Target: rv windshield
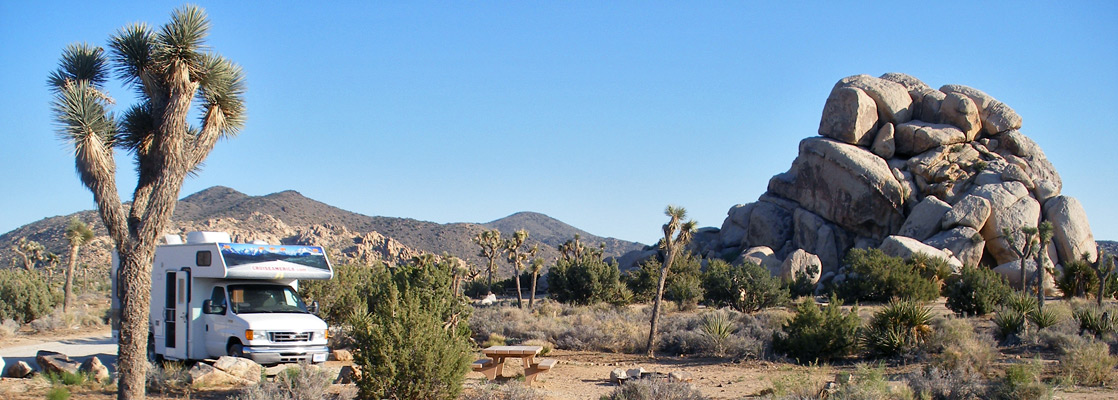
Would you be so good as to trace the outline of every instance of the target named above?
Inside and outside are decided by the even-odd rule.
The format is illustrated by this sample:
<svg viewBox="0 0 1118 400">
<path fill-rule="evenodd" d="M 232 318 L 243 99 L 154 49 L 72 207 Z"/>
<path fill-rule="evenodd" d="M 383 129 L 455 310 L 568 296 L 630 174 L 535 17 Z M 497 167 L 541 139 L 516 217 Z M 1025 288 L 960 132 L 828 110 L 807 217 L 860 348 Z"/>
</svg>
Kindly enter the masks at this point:
<svg viewBox="0 0 1118 400">
<path fill-rule="evenodd" d="M 228 287 L 230 304 L 233 312 L 238 314 L 251 313 L 308 313 L 305 303 L 291 287 L 283 285 L 231 285 Z"/>
</svg>

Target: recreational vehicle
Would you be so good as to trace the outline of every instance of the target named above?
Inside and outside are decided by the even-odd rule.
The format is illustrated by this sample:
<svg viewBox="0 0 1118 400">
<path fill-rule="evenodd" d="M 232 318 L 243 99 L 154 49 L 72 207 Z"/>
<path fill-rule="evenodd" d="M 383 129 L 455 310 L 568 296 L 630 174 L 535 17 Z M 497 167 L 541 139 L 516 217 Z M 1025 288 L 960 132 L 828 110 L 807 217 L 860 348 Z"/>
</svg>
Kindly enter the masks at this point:
<svg viewBox="0 0 1118 400">
<path fill-rule="evenodd" d="M 327 343 L 329 333 L 325 322 L 313 314 L 318 310 L 317 301 L 307 305 L 298 293 L 298 279 L 330 280 L 334 273 L 322 247 L 315 246 L 277 245 L 258 243 L 232 243 L 228 234 L 220 232 L 190 232 L 184 244 L 178 235 L 168 235 L 156 251 L 153 264 L 149 327 L 149 356 L 154 359 L 197 360 L 229 355 L 249 358 L 262 364 L 298 362 L 325 362 L 329 351 Z M 119 292 L 113 279 L 113 315 L 119 315 Z M 119 262 L 114 253 L 112 275 L 115 279 Z"/>
</svg>

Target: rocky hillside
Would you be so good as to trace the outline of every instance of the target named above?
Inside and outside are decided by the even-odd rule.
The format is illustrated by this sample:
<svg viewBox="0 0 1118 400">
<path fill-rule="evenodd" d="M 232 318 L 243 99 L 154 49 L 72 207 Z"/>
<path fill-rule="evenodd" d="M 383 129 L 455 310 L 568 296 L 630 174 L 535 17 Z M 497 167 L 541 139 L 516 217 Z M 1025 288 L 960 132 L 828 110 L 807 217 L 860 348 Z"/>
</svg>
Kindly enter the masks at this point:
<svg viewBox="0 0 1118 400">
<path fill-rule="evenodd" d="M 1018 245 L 1025 242 L 1020 230 L 1047 221 L 1054 225 L 1054 236 L 1045 253 L 1057 265 L 1086 252 L 1095 257 L 1095 243 L 1083 208 L 1075 198 L 1061 194 L 1061 178 L 1038 145 L 1021 131 L 1022 119 L 1011 107 L 976 89 L 960 85 L 945 85 L 936 90 L 910 75 L 891 73 L 878 77 L 859 75 L 841 79 L 833 88 L 824 105 L 817 135 L 803 140 L 789 170 L 770 179 L 767 190 L 756 202 L 733 206 L 720 229 L 708 229 L 697 234 L 693 249 L 708 258 L 749 259 L 783 272 L 791 255 L 816 257 L 813 262 L 821 266 L 823 278 L 841 277 L 840 259 L 849 249 L 877 247 L 899 257 L 919 252 L 946 258 L 952 264 L 999 266 L 999 271 L 1015 268 L 1017 258 L 1002 231 L 1009 230 Z"/>
<path fill-rule="evenodd" d="M 508 235 L 518 229 L 527 229 L 530 233 L 529 244 L 540 244 L 540 256 L 548 260 L 559 257 L 556 246 L 578 234 L 588 243 L 606 243 L 606 255 L 617 256 L 644 246 L 638 243 L 598 237 L 539 213 L 520 213 L 484 224 L 463 223 L 441 224 L 411 219 L 367 216 L 340 209 L 306 197 L 294 191 L 286 191 L 263 196 L 250 196 L 226 187 L 213 187 L 186 197 L 178 203 L 173 219 L 173 233 L 183 235 L 191 230 L 228 231 L 235 241 L 263 240 L 272 243 L 321 245 L 333 252 L 338 261 L 369 262 L 376 260 L 400 262 L 424 253 L 449 254 L 480 264 L 476 246 L 470 240 L 475 234 L 485 229 L 498 229 Z M 44 244 L 46 250 L 58 254 L 67 254 L 63 235 L 69 219 L 75 216 L 88 223 L 92 223 L 98 236 L 81 254 L 91 264 L 108 264 L 111 244 L 94 211 L 83 211 L 71 215 L 48 218 L 24 226 L 0 236 L 0 264 L 9 265 L 15 255 L 11 249 L 17 240 L 24 237 Z"/>
</svg>

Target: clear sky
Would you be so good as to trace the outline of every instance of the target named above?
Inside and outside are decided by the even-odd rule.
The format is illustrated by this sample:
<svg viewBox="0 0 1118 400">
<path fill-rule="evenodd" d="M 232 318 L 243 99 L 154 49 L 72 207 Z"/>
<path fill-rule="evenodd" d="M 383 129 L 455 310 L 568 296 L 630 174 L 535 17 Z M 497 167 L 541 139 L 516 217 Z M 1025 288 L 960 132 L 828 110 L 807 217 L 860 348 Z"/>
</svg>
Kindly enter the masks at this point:
<svg viewBox="0 0 1118 400">
<path fill-rule="evenodd" d="M 292 189 L 307 196 L 354 212 L 441 222 L 487 222 L 520 211 L 539 211 L 598 235 L 652 243 L 659 237 L 665 205 L 680 204 L 703 226 L 720 226 L 730 206 L 757 200 L 772 175 L 788 170 L 801 139 L 816 135 L 822 107 L 832 84 L 847 75 L 905 72 L 931 85 L 964 84 L 983 90 L 1017 110 L 1024 118 L 1023 132 L 1039 143 L 1064 179 L 1063 193 L 1081 199 L 1097 239 L 1118 239 L 1115 152 L 1118 148 L 1118 1 L 917 2 L 723 2 L 532 1 L 406 2 L 202 1 L 213 25 L 209 42 L 213 49 L 243 66 L 248 80 L 248 124 L 237 138 L 219 143 L 200 175 L 187 180 L 181 196 L 220 184 L 255 196 Z M 46 217 L 94 208 L 91 194 L 80 185 L 68 146 L 56 138 L 46 80 L 67 43 L 85 41 L 104 46 L 110 33 L 136 20 L 160 26 L 180 3 L 163 1 L 69 2 L 0 0 L 0 173 L 0 233 Z M 135 180 L 128 157 L 118 157 L 122 195 L 129 199 Z M 120 111 L 132 102 L 129 89 L 109 86 Z"/>
</svg>

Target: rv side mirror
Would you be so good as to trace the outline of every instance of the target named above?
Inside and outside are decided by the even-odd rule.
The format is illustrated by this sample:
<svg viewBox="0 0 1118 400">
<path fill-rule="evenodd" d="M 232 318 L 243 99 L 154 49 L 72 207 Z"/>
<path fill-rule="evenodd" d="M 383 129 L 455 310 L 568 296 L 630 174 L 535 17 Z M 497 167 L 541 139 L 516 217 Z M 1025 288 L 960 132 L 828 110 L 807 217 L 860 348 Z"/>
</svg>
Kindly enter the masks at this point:
<svg viewBox="0 0 1118 400">
<path fill-rule="evenodd" d="M 308 307 L 308 312 L 316 315 L 319 310 L 319 303 L 316 301 L 312 301 L 312 302 Z"/>
<path fill-rule="evenodd" d="M 225 310 L 225 307 L 218 305 L 214 305 L 211 299 L 207 299 L 203 301 L 202 308 L 204 313 L 209 314 L 224 314 Z"/>
</svg>

